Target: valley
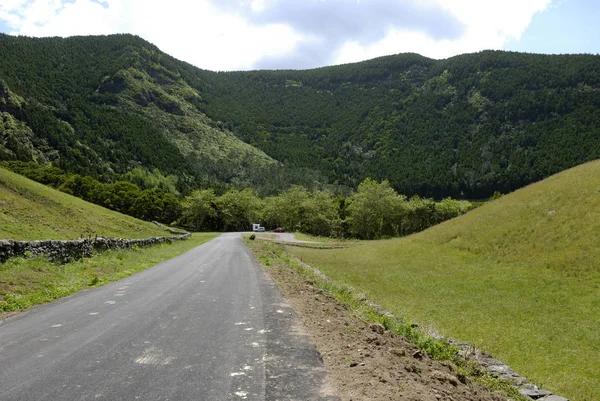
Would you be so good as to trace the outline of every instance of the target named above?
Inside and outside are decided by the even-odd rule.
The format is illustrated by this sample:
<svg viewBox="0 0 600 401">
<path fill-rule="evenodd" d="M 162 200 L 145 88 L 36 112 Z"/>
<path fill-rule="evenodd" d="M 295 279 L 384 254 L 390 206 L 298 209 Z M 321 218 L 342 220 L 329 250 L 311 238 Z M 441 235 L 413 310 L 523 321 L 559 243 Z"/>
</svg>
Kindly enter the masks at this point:
<svg viewBox="0 0 600 401">
<path fill-rule="evenodd" d="M 403 379 L 417 383 L 406 396 L 471 400 L 478 390 L 484 399 L 519 398 L 514 389 L 464 367 L 426 360 L 418 362 L 372 344 L 361 305 L 362 294 L 394 313 L 405 324 L 390 344 L 412 341 L 402 352 L 455 353 L 439 336 L 466 342 L 498 358 L 535 383 L 573 401 L 598 400 L 600 336 L 600 217 L 600 55 L 542 55 L 490 50 L 435 60 L 409 52 L 360 62 L 306 70 L 208 71 L 180 61 L 136 35 L 122 35 L 33 38 L 0 34 L 0 240 L 74 239 L 99 236 L 137 238 L 167 235 L 166 226 L 194 231 L 190 240 L 152 248 L 110 251 L 60 265 L 44 257 L 27 255 L 0 264 L 0 313 L 20 311 L 119 280 L 154 266 L 167 278 L 192 277 L 200 288 L 199 271 L 208 266 L 217 283 L 244 288 L 235 273 L 240 265 L 249 278 L 263 280 L 257 260 L 297 305 L 316 342 L 327 348 L 341 394 L 368 400 L 367 386 L 377 386 L 376 395 L 384 400 L 390 391 L 402 399 Z M 324 241 L 316 246 L 289 246 L 246 240 L 258 259 L 253 260 L 237 234 L 225 234 L 203 248 L 197 247 L 225 232 L 245 232 L 257 222 L 268 228 L 298 233 L 299 239 Z M 373 352 L 386 363 L 374 366 L 374 377 L 354 361 Z M 296 266 L 297 260 L 317 268 L 334 281 L 325 284 Z M 330 290 L 338 291 L 348 301 L 314 302 Z M 329 317 L 345 327 L 320 331 Z M 206 311 L 181 302 L 183 310 L 195 316 Z M 330 335 L 347 338 L 348 354 Z M 267 304 L 270 318 L 280 313 L 275 304 Z M 223 267 L 218 261 L 221 253 L 234 262 Z M 437 379 L 444 395 L 427 386 Z M 250 308 L 250 299 L 234 298 L 236 303 Z M 191 298 L 203 294 L 187 284 Z M 488 391 L 502 386 L 503 396 Z M 153 298 L 152 282 L 144 296 Z M 389 367 L 390 359 L 403 365 Z M 348 334 L 350 324 L 360 328 Z"/>
</svg>

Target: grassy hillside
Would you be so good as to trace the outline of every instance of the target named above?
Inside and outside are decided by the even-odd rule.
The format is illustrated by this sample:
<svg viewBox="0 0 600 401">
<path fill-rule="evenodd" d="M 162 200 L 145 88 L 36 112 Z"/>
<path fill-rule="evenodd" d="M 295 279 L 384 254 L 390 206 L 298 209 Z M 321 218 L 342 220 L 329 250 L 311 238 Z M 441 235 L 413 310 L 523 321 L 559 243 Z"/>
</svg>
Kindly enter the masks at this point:
<svg viewBox="0 0 600 401">
<path fill-rule="evenodd" d="M 97 235 L 119 237 L 139 238 L 170 235 L 151 223 L 145 222 L 98 206 L 40 184 L 21 176 L 0 168 L 0 239 L 32 240 L 37 239 L 75 239 L 82 235 Z"/>
<path fill-rule="evenodd" d="M 501 198 L 453 220 L 406 238 L 365 243 L 353 248 L 327 251 L 290 247 L 291 252 L 320 269 L 333 278 L 367 292 L 369 296 L 394 312 L 449 337 L 465 341 L 490 352 L 536 383 L 576 401 L 600 400 L 600 358 L 600 237 L 600 161 L 594 161 L 563 172 Z"/>
</svg>

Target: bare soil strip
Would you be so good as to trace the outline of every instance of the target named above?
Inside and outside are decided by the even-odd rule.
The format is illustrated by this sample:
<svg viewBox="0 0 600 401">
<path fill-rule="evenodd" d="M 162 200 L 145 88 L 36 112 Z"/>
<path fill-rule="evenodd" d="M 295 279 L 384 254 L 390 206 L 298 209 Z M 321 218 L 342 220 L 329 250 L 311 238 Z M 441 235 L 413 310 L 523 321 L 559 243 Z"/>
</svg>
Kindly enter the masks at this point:
<svg viewBox="0 0 600 401">
<path fill-rule="evenodd" d="M 399 336 L 383 330 L 382 326 L 372 325 L 358 317 L 325 292 L 308 283 L 293 269 L 281 264 L 274 264 L 265 268 L 280 289 L 287 300 L 299 316 L 303 325 L 321 354 L 328 373 L 329 384 L 343 400 L 363 401 L 370 400 L 458 401 L 500 401 L 508 399 L 454 373 L 450 365 L 430 359 L 418 347 Z"/>
</svg>

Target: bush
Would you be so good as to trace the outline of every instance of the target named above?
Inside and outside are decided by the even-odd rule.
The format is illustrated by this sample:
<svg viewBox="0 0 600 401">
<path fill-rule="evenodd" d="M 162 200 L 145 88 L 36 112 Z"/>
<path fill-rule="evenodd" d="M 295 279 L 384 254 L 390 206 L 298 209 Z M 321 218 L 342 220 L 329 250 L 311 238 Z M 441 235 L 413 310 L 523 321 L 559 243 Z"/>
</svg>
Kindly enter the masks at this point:
<svg viewBox="0 0 600 401">
<path fill-rule="evenodd" d="M 255 234 L 253 234 L 249 236 L 250 241 L 251 240 L 255 240 L 256 237 Z"/>
</svg>

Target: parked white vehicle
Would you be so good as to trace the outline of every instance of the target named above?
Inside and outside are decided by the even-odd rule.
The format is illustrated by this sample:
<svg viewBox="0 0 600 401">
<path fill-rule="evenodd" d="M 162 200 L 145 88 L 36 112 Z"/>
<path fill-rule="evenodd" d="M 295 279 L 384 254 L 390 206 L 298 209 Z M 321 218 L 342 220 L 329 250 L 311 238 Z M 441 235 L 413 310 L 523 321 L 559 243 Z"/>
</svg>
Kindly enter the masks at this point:
<svg viewBox="0 0 600 401">
<path fill-rule="evenodd" d="M 264 232 L 265 230 L 265 228 L 261 226 L 259 225 L 261 224 L 252 224 L 252 231 L 257 232 Z"/>
</svg>

